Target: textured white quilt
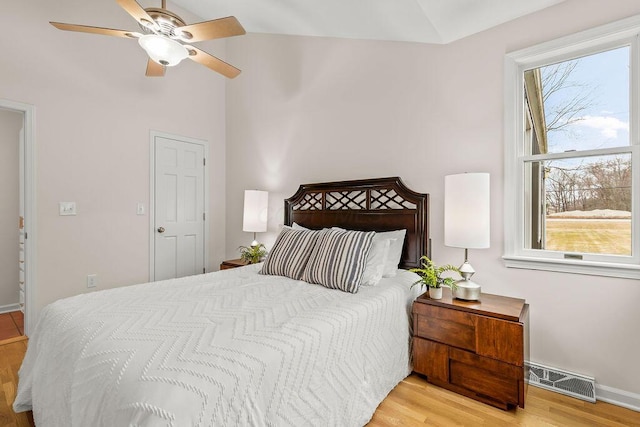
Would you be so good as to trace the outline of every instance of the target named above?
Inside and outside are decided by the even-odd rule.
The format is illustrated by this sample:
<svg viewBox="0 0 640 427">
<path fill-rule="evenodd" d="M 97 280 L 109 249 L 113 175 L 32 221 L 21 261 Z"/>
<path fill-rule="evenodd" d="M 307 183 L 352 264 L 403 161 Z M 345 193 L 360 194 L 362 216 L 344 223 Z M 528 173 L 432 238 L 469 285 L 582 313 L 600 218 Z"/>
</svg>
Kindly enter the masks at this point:
<svg viewBox="0 0 640 427">
<path fill-rule="evenodd" d="M 109 426 L 359 426 L 365 424 L 390 390 L 409 373 L 409 312 L 415 293 L 409 289 L 416 275 L 401 271 L 395 279 L 384 279 L 376 287 L 361 287 L 358 293 L 351 294 L 281 277 L 257 275 L 258 265 L 231 270 L 80 295 L 55 302 L 45 308 L 30 340 L 20 374 L 18 393 L 13 407 L 16 412 L 33 409 L 36 426 Z"/>
</svg>

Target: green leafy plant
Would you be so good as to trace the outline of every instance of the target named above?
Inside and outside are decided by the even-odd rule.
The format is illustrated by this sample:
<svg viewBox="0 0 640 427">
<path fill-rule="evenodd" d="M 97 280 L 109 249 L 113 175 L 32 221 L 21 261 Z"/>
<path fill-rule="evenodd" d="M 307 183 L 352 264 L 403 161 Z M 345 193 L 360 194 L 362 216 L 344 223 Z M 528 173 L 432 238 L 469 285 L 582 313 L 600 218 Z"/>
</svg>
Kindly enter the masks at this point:
<svg viewBox="0 0 640 427">
<path fill-rule="evenodd" d="M 408 270 L 417 274 L 421 277 L 417 281 L 412 284 L 412 287 L 419 284 L 422 287 L 432 288 L 448 287 L 454 290 L 457 288 L 456 279 L 452 277 L 442 277 L 441 275 L 446 272 L 460 273 L 459 268 L 449 264 L 440 266 L 436 266 L 427 256 L 423 256 L 419 259 L 421 260 L 422 268 L 415 268 Z"/>
<path fill-rule="evenodd" d="M 260 243 L 254 246 L 240 246 L 239 248 L 241 256 L 241 259 L 251 264 L 261 262 L 268 253 L 265 246 Z"/>
</svg>

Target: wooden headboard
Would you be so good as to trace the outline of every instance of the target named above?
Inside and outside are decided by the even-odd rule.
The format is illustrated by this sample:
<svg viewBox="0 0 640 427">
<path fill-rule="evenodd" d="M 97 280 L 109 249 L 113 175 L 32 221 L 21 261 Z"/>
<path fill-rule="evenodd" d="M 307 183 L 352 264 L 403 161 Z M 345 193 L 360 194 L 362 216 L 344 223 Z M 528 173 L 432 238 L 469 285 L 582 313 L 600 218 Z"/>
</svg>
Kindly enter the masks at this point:
<svg viewBox="0 0 640 427">
<path fill-rule="evenodd" d="M 284 224 L 290 226 L 294 222 L 308 228 L 315 229 L 334 226 L 355 230 L 378 231 L 407 230 L 399 268 L 411 268 L 420 266 L 419 258 L 423 255 L 431 257 L 429 234 L 429 195 L 414 192 L 406 187 L 399 177 L 373 179 L 346 181 L 301 185 L 295 194 L 285 201 L 285 215 Z"/>
</svg>

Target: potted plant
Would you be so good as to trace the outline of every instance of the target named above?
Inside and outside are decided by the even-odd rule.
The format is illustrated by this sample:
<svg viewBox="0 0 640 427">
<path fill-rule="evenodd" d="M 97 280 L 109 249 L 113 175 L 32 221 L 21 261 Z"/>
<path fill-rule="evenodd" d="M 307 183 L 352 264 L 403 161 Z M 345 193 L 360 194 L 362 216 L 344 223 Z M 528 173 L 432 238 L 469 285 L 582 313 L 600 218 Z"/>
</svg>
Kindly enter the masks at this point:
<svg viewBox="0 0 640 427">
<path fill-rule="evenodd" d="M 422 287 L 427 287 L 429 291 L 429 297 L 433 299 L 442 299 L 442 287 L 448 287 L 452 289 L 452 291 L 456 289 L 456 280 L 452 277 L 442 277 L 442 273 L 449 272 L 460 273 L 459 268 L 449 264 L 440 266 L 435 265 L 427 256 L 420 257 L 422 268 L 415 268 L 408 270 L 417 274 L 421 277 L 417 281 L 412 284 L 412 287 L 418 284 Z"/>
<path fill-rule="evenodd" d="M 250 264 L 254 264 L 262 261 L 267 254 L 268 253 L 265 246 L 259 242 L 258 244 L 249 246 L 240 246 L 239 248 L 241 256 L 241 259 L 249 263 Z"/>
</svg>

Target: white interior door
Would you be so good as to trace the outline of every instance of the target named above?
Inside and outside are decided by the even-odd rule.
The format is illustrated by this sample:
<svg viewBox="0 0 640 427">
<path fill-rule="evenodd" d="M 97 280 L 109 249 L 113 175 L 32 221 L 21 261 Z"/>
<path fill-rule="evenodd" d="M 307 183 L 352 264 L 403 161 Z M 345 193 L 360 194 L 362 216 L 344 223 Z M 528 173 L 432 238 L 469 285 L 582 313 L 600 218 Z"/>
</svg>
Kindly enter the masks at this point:
<svg viewBox="0 0 640 427">
<path fill-rule="evenodd" d="M 155 135 L 154 140 L 155 175 L 154 180 L 154 271 L 153 281 L 204 273 L 205 269 L 204 245 L 205 227 L 205 151 L 204 145 L 163 136 Z"/>
</svg>

